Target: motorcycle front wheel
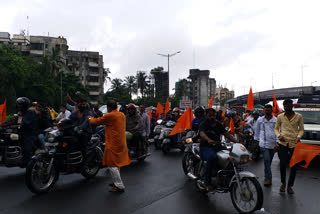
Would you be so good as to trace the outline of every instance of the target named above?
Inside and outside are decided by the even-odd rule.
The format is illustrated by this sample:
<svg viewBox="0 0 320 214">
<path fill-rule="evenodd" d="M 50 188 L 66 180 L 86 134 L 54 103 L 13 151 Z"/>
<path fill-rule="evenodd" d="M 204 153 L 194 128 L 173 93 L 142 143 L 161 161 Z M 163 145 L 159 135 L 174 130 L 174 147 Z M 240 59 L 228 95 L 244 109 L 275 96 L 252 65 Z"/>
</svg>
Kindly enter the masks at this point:
<svg viewBox="0 0 320 214">
<path fill-rule="evenodd" d="M 263 204 L 263 192 L 260 184 L 256 178 L 244 178 L 240 181 L 240 185 L 242 189 L 242 195 L 240 192 L 240 188 L 236 182 L 232 184 L 230 193 L 231 195 L 232 202 L 234 206 L 239 213 L 245 213 L 243 214 L 251 213 L 257 210 L 260 210 Z"/>
<path fill-rule="evenodd" d="M 49 192 L 54 186 L 59 176 L 59 171 L 57 170 L 55 165 L 53 164 L 49 173 L 47 172 L 48 166 L 49 168 L 50 160 L 48 159 L 32 159 L 28 164 L 26 170 L 26 184 L 30 191 L 37 194 L 43 194 Z"/>
<path fill-rule="evenodd" d="M 187 152 L 186 154 L 185 152 L 182 160 L 182 167 L 185 174 L 186 176 L 189 172 L 195 175 L 195 165 L 196 165 L 195 163 L 196 159 L 194 155 L 190 152 Z"/>
</svg>

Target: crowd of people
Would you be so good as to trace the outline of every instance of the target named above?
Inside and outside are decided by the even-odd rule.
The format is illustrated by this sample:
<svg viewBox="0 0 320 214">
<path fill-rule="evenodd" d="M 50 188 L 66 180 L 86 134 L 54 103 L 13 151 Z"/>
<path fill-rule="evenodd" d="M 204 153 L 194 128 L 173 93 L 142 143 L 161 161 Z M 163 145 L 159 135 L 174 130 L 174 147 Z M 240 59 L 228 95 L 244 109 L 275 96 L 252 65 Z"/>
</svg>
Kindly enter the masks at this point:
<svg viewBox="0 0 320 214">
<path fill-rule="evenodd" d="M 17 106 L 18 116 L 15 120 L 5 123 L 4 127 L 14 123 L 20 123 L 22 132 L 23 144 L 23 162 L 22 167 L 26 167 L 33 154 L 34 146 L 45 151 L 44 140 L 44 130 L 63 120 L 67 119 L 71 120 L 77 129 L 82 129 L 81 145 L 87 143 L 94 132 L 95 125 L 105 125 L 105 139 L 106 143 L 103 161 L 103 165 L 108 166 L 114 182 L 110 184 L 111 187 L 110 192 L 124 192 L 125 187 L 120 176 L 120 168 L 131 163 L 126 142 L 126 131 L 132 132 L 133 138 L 132 142 L 147 142 L 148 138 L 152 133 L 158 119 L 177 121 L 182 114 L 182 111 L 176 107 L 166 115 L 159 115 L 156 108 L 152 107 L 148 115 L 145 111 L 145 106 L 141 104 L 138 108 L 133 104 L 126 105 L 122 104 L 119 112 L 117 102 L 111 100 L 107 102 L 107 107 L 108 113 L 103 115 L 98 105 L 89 105 L 85 99 L 81 98 L 74 102 L 68 95 L 65 104 L 61 104 L 59 114 L 44 102 L 39 101 L 31 103 L 29 99 L 25 97 L 18 98 L 16 102 Z M 216 161 L 216 153 L 223 149 L 218 143 L 222 134 L 233 142 L 243 142 L 243 130 L 249 126 L 254 130 L 254 140 L 258 144 L 263 155 L 265 179 L 264 185 L 269 187 L 272 183 L 271 165 L 275 152 L 279 152 L 281 183 L 280 191 L 285 192 L 286 188 L 289 195 L 294 193 L 292 188 L 294 184 L 296 173 L 296 166 L 292 167 L 290 173 L 288 183 L 286 181 L 286 168 L 297 142 L 299 142 L 304 133 L 303 120 L 301 115 L 293 111 L 293 105 L 291 100 L 285 100 L 283 104 L 285 111 L 276 117 L 272 115 L 272 105 L 265 105 L 262 116 L 257 112 L 248 112 L 242 115 L 233 108 L 223 111 L 217 111 L 212 108 L 205 109 L 199 105 L 194 111 L 194 118 L 192 121 L 192 129 L 198 133 L 201 139 L 200 144 L 200 155 L 202 159 L 207 161 L 205 173 L 205 186 L 211 192 L 215 189 L 211 184 L 211 170 L 214 166 Z M 229 127 L 232 119 L 235 132 L 234 136 L 227 131 Z M 178 142 L 181 139 L 182 132 L 177 135 Z"/>
</svg>

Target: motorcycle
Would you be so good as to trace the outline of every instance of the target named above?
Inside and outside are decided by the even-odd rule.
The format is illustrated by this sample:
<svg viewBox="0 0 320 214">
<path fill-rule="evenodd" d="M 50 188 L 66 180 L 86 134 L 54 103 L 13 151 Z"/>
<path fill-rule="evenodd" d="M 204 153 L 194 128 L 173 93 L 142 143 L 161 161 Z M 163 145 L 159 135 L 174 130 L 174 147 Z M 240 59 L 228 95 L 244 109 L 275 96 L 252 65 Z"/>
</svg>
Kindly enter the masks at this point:
<svg viewBox="0 0 320 214">
<path fill-rule="evenodd" d="M 165 121 L 161 119 L 157 120 L 157 125 L 154 127 L 153 132 L 153 139 L 149 139 L 149 143 L 154 143 L 156 149 L 161 149 L 161 145 L 162 141 L 159 140 L 159 139 L 161 132 L 162 129 L 165 128 L 164 123 L 165 125 Z"/>
<path fill-rule="evenodd" d="M 23 157 L 22 148 L 22 146 L 23 142 L 20 135 L 19 126 L 15 125 L 11 125 L 13 126 L 4 127 L 0 127 L 0 166 L 10 167 L 14 167 L 21 166 Z"/>
<path fill-rule="evenodd" d="M 188 175 L 188 173 L 195 174 L 196 174 L 197 170 L 197 168 L 200 158 L 199 151 L 200 151 L 199 147 L 200 145 L 200 141 L 199 136 L 195 133 L 197 132 L 190 130 L 192 131 L 188 131 L 184 137 L 182 138 L 182 142 L 185 146 L 184 154 L 183 156 L 182 163 L 182 167 L 185 174 L 186 175 Z"/>
<path fill-rule="evenodd" d="M 82 131 L 75 127 L 70 120 L 66 119 L 59 123 L 57 128 L 51 128 L 45 137 L 45 143 L 46 151 L 33 156 L 26 169 L 26 184 L 30 191 L 37 194 L 41 194 L 49 192 L 54 186 L 59 177 L 60 173 L 67 174 L 80 173 L 87 179 L 95 177 L 99 171 L 102 164 L 103 152 L 101 148 L 99 139 L 94 134 L 86 145 L 80 145 L 79 140 L 82 136 Z"/>
<path fill-rule="evenodd" d="M 173 121 L 169 121 L 166 123 L 166 127 L 162 129 L 159 139 L 161 142 L 162 140 L 161 148 L 163 153 L 166 154 L 173 148 L 178 148 L 182 151 L 184 151 L 184 144 L 183 146 L 181 139 L 179 143 L 178 139 L 178 135 L 181 135 L 181 133 L 174 135 L 169 135 L 173 129 L 173 128 L 176 124 L 177 123 Z"/>
<path fill-rule="evenodd" d="M 217 153 L 216 167 L 212 171 L 212 176 L 211 181 L 216 190 L 217 193 L 226 193 L 230 192 L 232 203 L 236 210 L 240 213 L 251 213 L 257 210 L 260 210 L 263 204 L 263 192 L 260 184 L 257 179 L 256 175 L 248 171 L 244 171 L 244 167 L 250 160 L 250 155 L 244 145 L 237 143 L 229 145 L 221 141 L 220 144 L 224 149 L 218 152 Z M 206 161 L 201 160 L 199 155 L 197 157 L 199 162 L 195 174 L 189 172 L 187 176 L 196 181 L 195 182 L 196 188 L 201 192 L 205 194 L 209 193 L 205 187 L 204 182 L 204 176 L 206 165 Z M 199 150 L 195 152 L 199 154 Z"/>
<path fill-rule="evenodd" d="M 254 132 L 252 128 L 251 127 L 247 127 L 243 132 L 244 140 L 244 144 L 250 153 L 251 153 L 253 161 L 254 160 L 258 160 L 260 156 L 260 148 L 258 143 L 254 139 Z"/>
<path fill-rule="evenodd" d="M 151 155 L 148 151 L 148 147 L 146 141 L 142 139 L 144 137 L 140 136 L 139 142 L 133 142 L 133 135 L 131 132 L 127 131 L 126 132 L 126 137 L 128 152 L 129 156 L 131 160 L 136 160 L 140 162 L 144 161 L 146 157 L 150 156 Z"/>
<path fill-rule="evenodd" d="M 0 125 L 0 166 L 11 167 L 22 167 L 23 159 L 23 150 L 22 148 L 23 142 L 20 123 L 15 123 L 13 124 L 8 126 L 2 127 Z M 37 153 L 41 151 L 37 146 L 39 146 L 39 141 L 37 140 L 33 149 L 33 154 Z M 18 118 L 17 114 L 14 116 Z"/>
</svg>

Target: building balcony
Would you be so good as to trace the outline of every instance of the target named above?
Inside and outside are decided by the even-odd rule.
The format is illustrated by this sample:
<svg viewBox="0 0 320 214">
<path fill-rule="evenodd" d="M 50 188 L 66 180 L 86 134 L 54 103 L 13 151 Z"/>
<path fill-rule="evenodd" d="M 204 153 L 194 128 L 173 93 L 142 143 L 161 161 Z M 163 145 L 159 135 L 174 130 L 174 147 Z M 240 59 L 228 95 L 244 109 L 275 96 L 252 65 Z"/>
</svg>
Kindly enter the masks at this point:
<svg viewBox="0 0 320 214">
<path fill-rule="evenodd" d="M 95 95 L 99 96 L 100 95 L 99 91 L 91 91 L 90 90 L 89 95 Z"/>
<path fill-rule="evenodd" d="M 99 67 L 99 64 L 94 62 L 89 62 L 88 65 L 89 63 L 89 67 Z"/>
<path fill-rule="evenodd" d="M 99 78 L 99 73 L 93 72 L 89 72 L 89 76 L 98 76 Z"/>
<path fill-rule="evenodd" d="M 44 55 L 44 54 L 43 50 L 30 50 L 30 54 L 37 55 Z"/>
<path fill-rule="evenodd" d="M 98 82 L 88 82 L 88 84 L 86 85 L 91 86 L 100 86 L 100 83 Z"/>
</svg>

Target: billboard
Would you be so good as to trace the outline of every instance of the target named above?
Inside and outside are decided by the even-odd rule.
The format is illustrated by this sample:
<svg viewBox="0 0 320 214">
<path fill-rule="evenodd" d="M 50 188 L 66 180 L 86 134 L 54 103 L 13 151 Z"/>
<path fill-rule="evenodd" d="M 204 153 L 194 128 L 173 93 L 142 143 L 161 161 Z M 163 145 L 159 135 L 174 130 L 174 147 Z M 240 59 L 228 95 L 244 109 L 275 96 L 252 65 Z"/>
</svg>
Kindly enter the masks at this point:
<svg viewBox="0 0 320 214">
<path fill-rule="evenodd" d="M 190 106 L 192 109 L 192 100 L 180 100 L 180 106 L 178 107 L 185 109 L 186 109 Z"/>
</svg>

